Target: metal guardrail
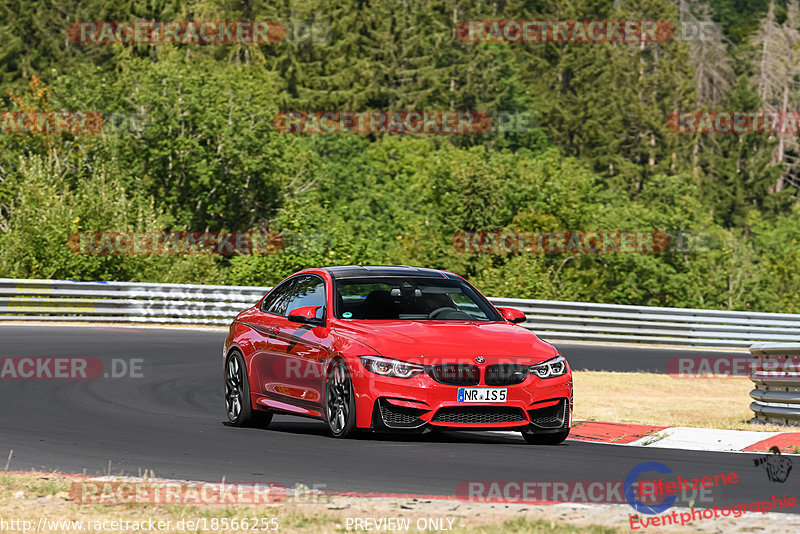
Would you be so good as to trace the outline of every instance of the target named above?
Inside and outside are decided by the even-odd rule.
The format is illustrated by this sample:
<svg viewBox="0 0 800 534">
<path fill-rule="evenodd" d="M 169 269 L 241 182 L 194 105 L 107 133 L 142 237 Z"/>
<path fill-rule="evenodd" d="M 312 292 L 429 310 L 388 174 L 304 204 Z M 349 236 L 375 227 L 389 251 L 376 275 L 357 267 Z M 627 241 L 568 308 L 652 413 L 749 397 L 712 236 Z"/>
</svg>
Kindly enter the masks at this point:
<svg viewBox="0 0 800 534">
<path fill-rule="evenodd" d="M 0 320 L 110 322 L 227 325 L 237 313 L 257 302 L 270 288 L 263 287 L 113 282 L 89 282 L 46 280 L 0 279 Z"/>
<path fill-rule="evenodd" d="M 524 312 L 528 318 L 524 326 L 535 331 L 539 336 L 550 341 L 569 340 L 648 343 L 687 346 L 728 347 L 748 347 L 754 342 L 797 342 L 800 338 L 800 315 L 683 308 L 650 307 L 557 301 L 491 298 L 494 305 L 514 307 Z"/>
<path fill-rule="evenodd" d="M 749 394 L 754 399 L 749 408 L 755 413 L 755 420 L 765 422 L 796 425 L 800 424 L 800 344 L 756 343 L 749 349 L 753 356 L 750 378 L 756 386 Z"/>
<path fill-rule="evenodd" d="M 573 340 L 647 343 L 683 346 L 746 347 L 755 342 L 797 342 L 800 338 L 800 315 L 602 304 L 504 298 L 489 298 L 495 305 L 519 308 L 529 318 L 523 326 L 534 331 L 542 338 L 551 341 Z M 48 280 L 0 279 L 0 320 L 72 321 L 226 325 L 240 311 L 253 304 L 268 291 L 269 287 L 217 286 L 116 282 L 85 282 Z"/>
</svg>

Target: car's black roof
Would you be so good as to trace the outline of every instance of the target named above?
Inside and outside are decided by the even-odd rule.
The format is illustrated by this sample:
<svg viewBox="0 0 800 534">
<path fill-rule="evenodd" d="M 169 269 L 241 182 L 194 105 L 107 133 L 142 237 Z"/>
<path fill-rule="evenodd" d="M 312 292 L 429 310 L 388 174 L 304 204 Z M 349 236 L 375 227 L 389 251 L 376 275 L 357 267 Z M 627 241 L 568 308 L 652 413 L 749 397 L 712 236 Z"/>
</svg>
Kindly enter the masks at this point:
<svg viewBox="0 0 800 534">
<path fill-rule="evenodd" d="M 449 278 L 454 279 L 458 277 L 450 272 L 440 270 L 407 266 L 364 266 L 351 265 L 347 266 L 337 266 L 325 267 L 324 269 L 329 272 L 334 279 L 401 276 L 406 277 L 426 277 Z"/>
</svg>

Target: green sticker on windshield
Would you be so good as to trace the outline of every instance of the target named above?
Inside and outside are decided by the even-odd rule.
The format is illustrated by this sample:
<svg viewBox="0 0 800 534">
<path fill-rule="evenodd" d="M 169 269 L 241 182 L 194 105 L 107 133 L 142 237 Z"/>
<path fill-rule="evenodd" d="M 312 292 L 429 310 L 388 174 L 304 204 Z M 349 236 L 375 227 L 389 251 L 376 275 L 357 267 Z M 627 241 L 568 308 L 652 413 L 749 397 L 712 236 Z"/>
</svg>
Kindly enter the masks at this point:
<svg viewBox="0 0 800 534">
<path fill-rule="evenodd" d="M 351 318 L 353 314 L 351 313 L 353 312 L 344 312 L 342 315 L 343 318 Z"/>
</svg>

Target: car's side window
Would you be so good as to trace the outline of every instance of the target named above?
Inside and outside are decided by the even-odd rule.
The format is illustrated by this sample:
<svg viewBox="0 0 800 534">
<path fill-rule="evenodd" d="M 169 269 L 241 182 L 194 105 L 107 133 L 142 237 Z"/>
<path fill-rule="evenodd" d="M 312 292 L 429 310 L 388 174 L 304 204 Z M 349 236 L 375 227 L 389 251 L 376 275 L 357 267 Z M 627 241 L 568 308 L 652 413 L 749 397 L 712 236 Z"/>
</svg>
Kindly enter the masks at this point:
<svg viewBox="0 0 800 534">
<path fill-rule="evenodd" d="M 274 289 L 262 303 L 262 311 L 273 314 L 286 316 L 288 312 L 287 307 L 287 299 L 291 298 L 292 288 L 297 280 L 296 278 L 292 278 Z"/>
<path fill-rule="evenodd" d="M 295 308 L 307 306 L 319 306 L 316 316 L 319 319 L 324 318 L 325 307 L 326 301 L 324 280 L 317 276 L 311 275 L 304 275 L 296 278 L 291 290 L 289 291 L 290 295 L 287 299 L 287 305 L 285 315 Z"/>
<path fill-rule="evenodd" d="M 265 300 L 262 306 L 262 311 L 269 313 L 286 317 L 292 309 L 304 306 L 320 306 L 316 316 L 320 319 L 324 318 L 325 308 L 325 283 L 320 277 L 311 275 L 302 275 L 290 279 L 274 290 Z"/>
</svg>

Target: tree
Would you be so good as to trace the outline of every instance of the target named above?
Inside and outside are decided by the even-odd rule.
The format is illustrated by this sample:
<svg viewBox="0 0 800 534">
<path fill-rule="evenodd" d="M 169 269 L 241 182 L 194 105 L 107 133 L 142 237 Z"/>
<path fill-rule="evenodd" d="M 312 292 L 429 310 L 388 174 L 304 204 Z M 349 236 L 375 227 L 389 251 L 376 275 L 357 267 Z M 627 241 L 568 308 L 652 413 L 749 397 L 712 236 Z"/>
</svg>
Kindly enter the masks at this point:
<svg viewBox="0 0 800 534">
<path fill-rule="evenodd" d="M 779 24 L 776 18 L 774 1 L 770 3 L 768 13 L 761 22 L 751 41 L 756 51 L 757 70 L 754 79 L 758 95 L 765 109 L 779 112 L 781 117 L 785 117 L 787 111 L 795 109 L 800 100 L 795 90 L 796 79 L 800 74 L 800 52 L 797 47 L 800 43 L 800 32 L 797 27 L 800 23 L 800 11 L 796 0 L 792 0 L 789 5 L 786 18 L 783 24 Z M 777 180 L 772 191 L 779 192 L 784 189 L 786 180 L 794 181 L 795 170 L 800 164 L 800 159 L 794 155 L 800 150 L 797 133 L 789 133 L 777 132 L 778 142 L 773 152 L 772 165 L 784 164 L 784 170 Z"/>
<path fill-rule="evenodd" d="M 689 42 L 691 60 L 694 67 L 694 78 L 696 86 L 697 107 L 716 106 L 724 99 L 734 78 L 731 56 L 728 52 L 726 39 L 719 24 L 713 20 L 713 10 L 711 6 L 697 0 L 679 0 L 680 30 Z"/>
<path fill-rule="evenodd" d="M 140 110 L 145 118 L 144 129 L 108 138 L 125 174 L 125 183 L 156 199 L 172 217 L 173 227 L 192 231 L 245 230 L 256 227 L 265 228 L 284 197 L 302 192 L 313 177 L 307 166 L 312 154 L 307 150 L 305 138 L 276 132 L 272 123 L 277 111 L 277 83 L 273 74 L 258 66 L 223 64 L 208 58 L 198 57 L 187 58 L 184 51 L 164 49 L 155 63 L 135 58 L 125 61 L 113 85 L 115 99 L 131 111 Z"/>
</svg>

